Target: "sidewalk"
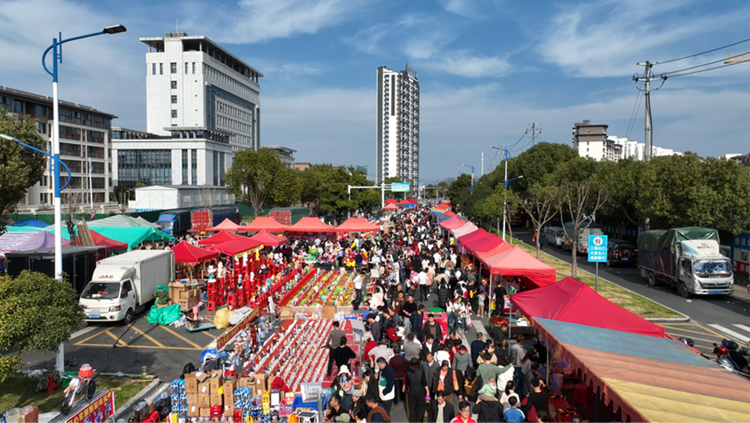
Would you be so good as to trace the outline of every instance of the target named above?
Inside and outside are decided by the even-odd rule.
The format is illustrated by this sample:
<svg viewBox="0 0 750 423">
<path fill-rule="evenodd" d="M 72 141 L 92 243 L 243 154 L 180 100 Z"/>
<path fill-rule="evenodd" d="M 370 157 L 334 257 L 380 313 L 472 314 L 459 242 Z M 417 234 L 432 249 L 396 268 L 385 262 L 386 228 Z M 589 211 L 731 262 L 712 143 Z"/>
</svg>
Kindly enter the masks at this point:
<svg viewBox="0 0 750 423">
<path fill-rule="evenodd" d="M 750 304 L 750 292 L 749 294 L 747 286 L 739 284 L 735 284 L 735 290 L 733 294 L 728 296 L 733 299 L 745 303 Z"/>
</svg>

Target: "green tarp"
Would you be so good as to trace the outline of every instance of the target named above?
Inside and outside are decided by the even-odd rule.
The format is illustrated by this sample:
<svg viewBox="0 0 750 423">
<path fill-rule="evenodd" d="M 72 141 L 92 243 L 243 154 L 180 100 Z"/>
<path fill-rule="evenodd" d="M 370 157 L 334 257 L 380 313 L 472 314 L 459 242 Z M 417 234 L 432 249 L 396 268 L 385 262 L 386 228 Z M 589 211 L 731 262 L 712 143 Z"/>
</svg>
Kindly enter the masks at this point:
<svg viewBox="0 0 750 423">
<path fill-rule="evenodd" d="M 149 227 L 91 227 L 91 230 L 111 239 L 128 244 L 129 248 L 131 249 L 137 246 L 144 241 L 165 241 L 172 240 L 173 237 L 155 228 Z"/>
<path fill-rule="evenodd" d="M 150 324 L 157 324 L 166 326 L 181 318 L 182 317 L 182 313 L 178 304 L 172 304 L 174 305 L 158 308 L 155 304 L 151 309 L 148 314 L 147 319 Z"/>
<path fill-rule="evenodd" d="M 644 232 L 639 236 L 638 243 L 639 250 L 650 251 L 670 250 L 674 252 L 675 246 L 679 245 L 681 241 L 694 240 L 714 240 L 719 242 L 719 235 L 716 229 L 697 227 L 686 227 L 682 228 L 675 228 L 667 230 L 657 230 Z"/>
<path fill-rule="evenodd" d="M 650 231 L 645 231 L 640 234 L 637 241 L 638 250 L 645 251 L 658 251 L 659 239 L 668 231 L 664 230 L 652 230 Z"/>
</svg>

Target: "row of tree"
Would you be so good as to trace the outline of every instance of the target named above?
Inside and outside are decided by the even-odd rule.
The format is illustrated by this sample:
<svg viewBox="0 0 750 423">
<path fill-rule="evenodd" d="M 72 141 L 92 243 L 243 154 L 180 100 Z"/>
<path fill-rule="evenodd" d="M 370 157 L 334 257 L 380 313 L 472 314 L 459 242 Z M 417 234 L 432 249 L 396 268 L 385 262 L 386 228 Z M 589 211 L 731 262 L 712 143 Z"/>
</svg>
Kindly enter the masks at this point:
<svg viewBox="0 0 750 423">
<path fill-rule="evenodd" d="M 576 242 L 581 229 L 587 227 L 593 220 L 612 222 L 621 237 L 628 226 L 645 230 L 687 226 L 712 227 L 738 233 L 750 226 L 750 169 L 730 160 L 699 156 L 693 153 L 652 158 L 650 163 L 629 159 L 616 162 L 595 160 L 578 156 L 576 150 L 564 144 L 540 143 L 508 161 L 508 189 L 505 191 L 504 166 L 500 166 L 482 177 L 474 186 L 474 192 L 470 192 L 470 175 L 463 174 L 448 187 L 448 195 L 470 218 L 487 225 L 497 225 L 502 218 L 505 200 L 508 222 L 512 213 L 521 212 L 528 215 L 538 234 L 553 218 L 559 218 L 561 222 L 571 222 L 575 232 L 568 235 L 574 244 L 572 253 L 573 275 L 577 275 Z M 537 235 L 537 256 L 540 247 Z"/>
</svg>

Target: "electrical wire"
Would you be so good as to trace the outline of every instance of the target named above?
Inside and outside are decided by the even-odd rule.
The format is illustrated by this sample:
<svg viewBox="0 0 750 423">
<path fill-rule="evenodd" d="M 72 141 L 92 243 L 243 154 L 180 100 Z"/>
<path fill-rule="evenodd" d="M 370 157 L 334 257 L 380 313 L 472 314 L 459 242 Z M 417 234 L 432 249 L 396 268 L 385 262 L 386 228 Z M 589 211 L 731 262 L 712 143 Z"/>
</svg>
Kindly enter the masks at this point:
<svg viewBox="0 0 750 423">
<path fill-rule="evenodd" d="M 730 47 L 750 41 L 750 38 L 743 40 L 727 45 L 698 53 L 682 57 L 654 63 L 655 64 L 660 64 L 669 63 L 690 58 L 709 53 Z"/>
<path fill-rule="evenodd" d="M 507 148 L 508 152 L 509 151 L 515 147 L 518 143 L 526 137 L 526 133 L 524 133 L 518 141 L 512 145 L 508 147 Z"/>
<path fill-rule="evenodd" d="M 695 71 L 668 76 L 671 78 L 689 75 L 704 72 L 727 67 L 743 63 L 746 63 L 744 62 L 738 62 L 736 63 L 731 63 L 706 69 L 703 69 Z"/>
<path fill-rule="evenodd" d="M 640 90 L 637 90 L 633 109 L 631 112 L 631 116 L 627 127 L 626 134 L 626 138 L 628 138 L 629 139 L 631 131 L 634 125 L 636 113 L 639 108 L 640 100 L 642 98 Z"/>
<path fill-rule="evenodd" d="M 664 72 L 663 75 L 669 76 L 669 74 L 679 73 L 684 71 L 698 68 L 718 63 L 748 54 L 750 54 L 750 52 L 744 52 L 746 53 L 741 53 L 725 58 L 710 62 L 681 69 L 673 71 Z"/>
<path fill-rule="evenodd" d="M 535 140 L 531 139 L 523 146 L 519 148 L 514 150 L 514 152 L 521 152 L 525 150 L 525 149 Z"/>
</svg>

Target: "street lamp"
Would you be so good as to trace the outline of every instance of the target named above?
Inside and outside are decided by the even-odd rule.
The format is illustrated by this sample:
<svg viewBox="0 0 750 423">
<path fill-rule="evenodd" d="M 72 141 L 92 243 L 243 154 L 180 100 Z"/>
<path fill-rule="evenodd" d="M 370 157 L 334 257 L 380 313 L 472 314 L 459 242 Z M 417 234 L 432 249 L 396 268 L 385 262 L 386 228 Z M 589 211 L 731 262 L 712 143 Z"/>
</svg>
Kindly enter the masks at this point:
<svg viewBox="0 0 750 423">
<path fill-rule="evenodd" d="M 42 64 L 44 69 L 53 79 L 53 115 L 52 148 L 54 189 L 55 261 L 54 276 L 62 282 L 62 233 L 61 198 L 60 175 L 60 167 L 57 163 L 62 163 L 60 159 L 59 118 L 58 77 L 58 62 L 62 64 L 62 47 L 64 43 L 105 34 L 115 34 L 125 32 L 126 28 L 122 25 L 107 26 L 99 32 L 75 37 L 64 40 L 60 32 L 58 38 L 53 38 L 53 44 L 45 50 L 42 57 Z M 64 374 L 64 353 L 63 344 L 60 344 L 56 367 L 60 374 Z M 46 55 L 53 49 L 53 63 L 51 72 L 46 65 Z"/>
<path fill-rule="evenodd" d="M 473 193 L 473 188 L 474 174 L 475 170 L 474 166 L 463 164 L 462 165 L 462 166 L 471 168 L 471 186 L 470 191 L 472 195 Z"/>
</svg>

